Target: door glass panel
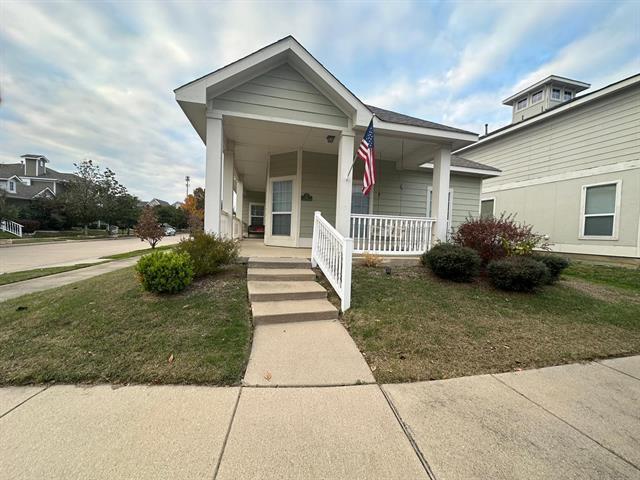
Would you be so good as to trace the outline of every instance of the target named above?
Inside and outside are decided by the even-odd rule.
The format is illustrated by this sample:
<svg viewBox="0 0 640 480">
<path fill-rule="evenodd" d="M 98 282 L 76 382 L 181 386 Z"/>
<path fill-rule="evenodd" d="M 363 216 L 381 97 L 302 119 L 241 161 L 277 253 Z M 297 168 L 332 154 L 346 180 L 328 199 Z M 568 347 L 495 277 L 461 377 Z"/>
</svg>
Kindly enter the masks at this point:
<svg viewBox="0 0 640 480">
<path fill-rule="evenodd" d="M 610 216 L 600 216 L 586 217 L 585 219 L 584 234 L 587 236 L 612 236 L 613 232 L 614 216 L 612 215 Z"/>
<path fill-rule="evenodd" d="M 613 214 L 615 211 L 616 184 L 612 184 L 610 185 L 604 185 L 589 187 L 586 190 L 586 203 L 585 214 L 604 214 L 609 213 Z"/>
<path fill-rule="evenodd" d="M 285 181 L 274 181 L 272 184 L 272 235 L 287 236 L 291 236 L 292 191 L 293 192 L 293 180 L 287 180 Z"/>
</svg>

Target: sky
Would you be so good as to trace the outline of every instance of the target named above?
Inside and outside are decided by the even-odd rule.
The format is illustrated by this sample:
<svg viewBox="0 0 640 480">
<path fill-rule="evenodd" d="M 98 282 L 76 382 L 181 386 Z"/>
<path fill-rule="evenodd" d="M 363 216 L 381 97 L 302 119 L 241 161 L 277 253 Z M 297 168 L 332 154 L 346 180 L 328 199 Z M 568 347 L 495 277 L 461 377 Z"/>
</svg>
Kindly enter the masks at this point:
<svg viewBox="0 0 640 480">
<path fill-rule="evenodd" d="M 593 84 L 589 91 L 640 72 L 640 1 L 622 1 L 400 2 L 285 2 L 127 1 L 39 2 L 0 0 L 0 163 L 16 163 L 24 153 L 46 154 L 55 170 L 74 171 L 73 164 L 88 158 L 115 171 L 130 192 L 146 200 L 157 197 L 171 202 L 184 199 L 184 175 L 192 176 L 192 188 L 204 185 L 205 147 L 176 103 L 173 89 L 290 34 L 366 103 L 480 133 L 487 122 L 492 130 L 510 122 L 511 110 L 500 102 L 511 94 L 553 73 Z"/>
</svg>

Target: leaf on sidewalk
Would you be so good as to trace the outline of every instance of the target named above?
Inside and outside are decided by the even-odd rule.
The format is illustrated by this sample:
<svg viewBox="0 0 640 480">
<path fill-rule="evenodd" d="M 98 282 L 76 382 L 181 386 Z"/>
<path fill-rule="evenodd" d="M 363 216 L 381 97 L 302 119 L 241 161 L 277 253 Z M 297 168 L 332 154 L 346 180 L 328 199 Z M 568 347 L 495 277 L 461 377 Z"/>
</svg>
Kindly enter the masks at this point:
<svg viewBox="0 0 640 480">
<path fill-rule="evenodd" d="M 264 378 L 268 381 L 270 381 L 272 377 L 272 376 L 271 372 L 267 371 L 264 376 Z"/>
<path fill-rule="evenodd" d="M 171 364 L 174 362 L 174 356 L 175 355 L 171 354 L 170 355 L 168 358 L 168 363 Z"/>
</svg>

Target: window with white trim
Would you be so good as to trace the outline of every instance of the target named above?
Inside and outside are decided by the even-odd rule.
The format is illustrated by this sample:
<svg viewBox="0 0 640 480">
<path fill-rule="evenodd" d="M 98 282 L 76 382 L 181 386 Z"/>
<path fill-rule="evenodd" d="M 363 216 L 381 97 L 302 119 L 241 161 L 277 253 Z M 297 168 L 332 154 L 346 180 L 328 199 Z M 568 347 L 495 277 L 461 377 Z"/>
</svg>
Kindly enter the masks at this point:
<svg viewBox="0 0 640 480">
<path fill-rule="evenodd" d="M 264 226 L 264 204 L 254 204 L 253 202 L 250 206 L 250 226 Z"/>
<path fill-rule="evenodd" d="M 531 95 L 531 104 L 539 103 L 539 102 L 543 100 L 543 90 L 539 90 Z"/>
<path fill-rule="evenodd" d="M 8 183 L 8 191 L 12 193 L 16 193 L 16 186 L 15 181 L 11 180 L 9 180 Z"/>
<path fill-rule="evenodd" d="M 564 90 L 564 95 L 563 99 L 564 101 L 568 101 L 572 99 L 573 97 L 573 92 L 569 90 Z"/>
<path fill-rule="evenodd" d="M 551 99 L 556 101 L 560 101 L 561 99 L 561 89 L 557 88 L 553 88 L 551 92 Z"/>
<path fill-rule="evenodd" d="M 483 218 L 490 218 L 494 216 L 495 206 L 495 199 L 487 199 L 485 200 L 481 200 L 481 204 L 480 217 Z"/>
<path fill-rule="evenodd" d="M 521 110 L 527 107 L 528 103 L 528 99 L 527 98 L 523 98 L 516 103 L 516 111 Z"/>
<path fill-rule="evenodd" d="M 605 238 L 611 238 L 615 237 L 616 231 L 616 218 L 618 214 L 619 204 L 619 195 L 620 181 L 606 184 L 589 185 L 583 186 L 581 235 L 584 237 Z"/>
</svg>

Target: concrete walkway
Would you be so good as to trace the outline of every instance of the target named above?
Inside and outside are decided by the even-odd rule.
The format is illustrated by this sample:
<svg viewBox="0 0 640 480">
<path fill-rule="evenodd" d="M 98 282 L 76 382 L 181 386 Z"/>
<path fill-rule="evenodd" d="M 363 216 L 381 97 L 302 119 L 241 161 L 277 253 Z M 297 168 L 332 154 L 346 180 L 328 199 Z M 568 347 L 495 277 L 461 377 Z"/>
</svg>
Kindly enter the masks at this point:
<svg viewBox="0 0 640 480">
<path fill-rule="evenodd" d="M 46 290 L 69 284 L 97 276 L 106 273 L 131 266 L 135 264 L 139 258 L 136 257 L 127 259 L 111 261 L 106 263 L 52 275 L 45 276 L 29 280 L 22 281 L 0 286 L 0 302 L 19 297 L 28 294 Z"/>
<path fill-rule="evenodd" d="M 408 384 L 297 388 L 157 386 L 94 386 L 11 387 L 0 389 L 0 464 L 5 478 L 98 479 L 127 478 L 152 479 L 490 479 L 578 479 L 609 480 L 640 479 L 640 356 L 585 364 L 576 364 L 528 371 Z"/>
</svg>

